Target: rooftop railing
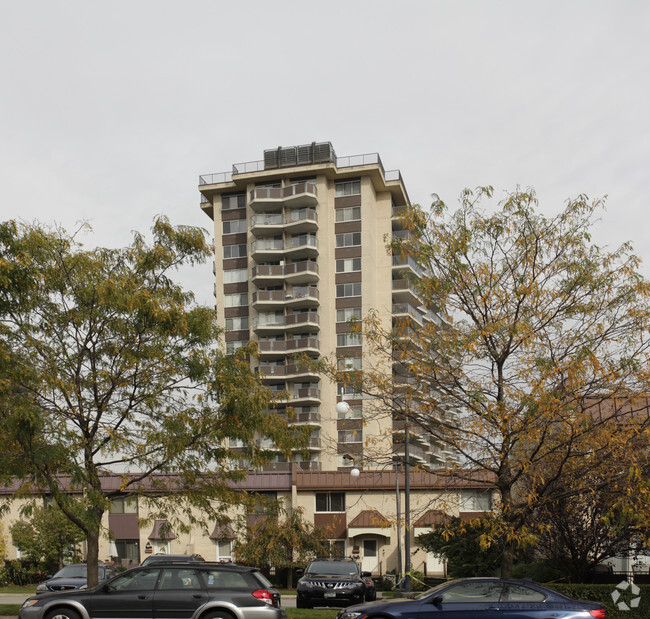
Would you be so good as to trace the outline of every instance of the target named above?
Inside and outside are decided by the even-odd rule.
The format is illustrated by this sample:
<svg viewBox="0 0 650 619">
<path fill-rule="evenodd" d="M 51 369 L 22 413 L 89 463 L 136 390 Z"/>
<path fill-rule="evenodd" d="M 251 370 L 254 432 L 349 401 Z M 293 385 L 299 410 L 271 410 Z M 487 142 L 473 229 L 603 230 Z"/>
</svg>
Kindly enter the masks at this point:
<svg viewBox="0 0 650 619">
<path fill-rule="evenodd" d="M 380 157 L 378 153 L 367 153 L 365 154 L 340 157 L 336 157 L 335 162 L 335 166 L 339 169 L 351 167 L 371 165 L 379 165 L 385 180 L 388 181 L 401 181 L 401 174 L 399 170 L 385 170 Z M 265 171 L 265 164 L 264 160 L 257 160 L 246 162 L 233 164 L 232 171 L 211 174 L 207 174 L 199 176 L 199 186 L 223 183 L 232 182 L 234 175 L 242 174 L 246 174 Z M 311 164 L 298 164 L 290 167 L 299 167 L 302 165 L 313 165 Z"/>
</svg>

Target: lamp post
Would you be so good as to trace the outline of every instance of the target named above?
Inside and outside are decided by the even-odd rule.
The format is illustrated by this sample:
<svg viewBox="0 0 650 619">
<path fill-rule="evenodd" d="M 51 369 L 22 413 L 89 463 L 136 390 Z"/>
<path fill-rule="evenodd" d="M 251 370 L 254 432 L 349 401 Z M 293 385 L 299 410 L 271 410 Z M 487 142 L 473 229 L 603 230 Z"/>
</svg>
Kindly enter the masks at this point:
<svg viewBox="0 0 650 619">
<path fill-rule="evenodd" d="M 352 455 L 348 454 L 344 454 L 343 458 L 347 460 L 351 460 L 354 466 L 350 472 L 351 477 L 358 478 L 360 474 L 360 469 L 356 465 L 355 459 Z M 347 415 L 350 409 L 350 407 L 348 403 L 344 401 L 341 401 L 336 404 L 336 409 L 337 415 Z"/>
</svg>

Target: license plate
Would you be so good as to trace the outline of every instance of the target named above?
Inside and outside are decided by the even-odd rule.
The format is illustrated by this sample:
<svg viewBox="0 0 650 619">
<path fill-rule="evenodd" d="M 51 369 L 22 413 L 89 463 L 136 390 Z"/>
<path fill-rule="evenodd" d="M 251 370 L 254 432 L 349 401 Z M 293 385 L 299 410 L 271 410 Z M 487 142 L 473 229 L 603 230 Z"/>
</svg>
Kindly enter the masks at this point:
<svg viewBox="0 0 650 619">
<path fill-rule="evenodd" d="M 332 592 L 325 592 L 324 595 L 325 598 L 334 598 L 336 597 L 336 593 Z"/>
</svg>

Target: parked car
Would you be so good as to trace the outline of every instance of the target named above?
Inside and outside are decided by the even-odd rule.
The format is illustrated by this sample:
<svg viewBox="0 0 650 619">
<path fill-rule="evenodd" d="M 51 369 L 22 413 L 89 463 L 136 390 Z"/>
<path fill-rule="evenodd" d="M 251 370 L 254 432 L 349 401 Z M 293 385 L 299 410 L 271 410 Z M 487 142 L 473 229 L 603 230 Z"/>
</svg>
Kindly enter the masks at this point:
<svg viewBox="0 0 650 619">
<path fill-rule="evenodd" d="M 286 611 L 281 608 L 280 595 L 257 569 L 237 565 L 195 561 L 180 563 L 155 563 L 130 569 L 91 589 L 46 593 L 28 598 L 19 611 L 19 619 L 127 619 L 135 617 L 142 619 L 221 619 L 226 618 L 249 619 L 286 619 Z"/>
<path fill-rule="evenodd" d="M 346 606 L 369 600 L 376 599 L 376 590 L 372 581 L 370 572 L 361 571 L 357 562 L 350 558 L 321 558 L 311 562 L 306 570 L 298 572 L 301 576 L 297 584 L 297 591 L 296 604 L 297 608 L 312 608 L 316 606 Z"/>
<path fill-rule="evenodd" d="M 356 605 L 340 611 L 336 619 L 371 619 L 375 618 L 390 619 L 406 619 L 413 616 L 422 619 L 452 618 L 457 619 L 545 619 L 549 617 L 556 619 L 605 619 L 605 607 L 600 603 L 573 599 L 530 581 L 524 581 L 494 578 L 466 578 L 446 582 L 420 594 L 413 599 L 396 599 Z"/>
<path fill-rule="evenodd" d="M 37 596 L 46 592 L 72 590 L 87 587 L 87 563 L 80 563 L 78 564 L 70 564 L 65 566 L 50 578 L 37 586 L 36 592 Z M 104 581 L 114 576 L 118 573 L 117 569 L 111 565 L 105 564 L 99 564 L 98 569 L 98 574 L 99 582 Z"/>
<path fill-rule="evenodd" d="M 175 562 L 179 561 L 183 562 L 206 561 L 201 555 L 197 554 L 186 555 L 157 553 L 146 557 L 142 562 L 141 565 L 147 565 L 156 562 Z"/>
</svg>

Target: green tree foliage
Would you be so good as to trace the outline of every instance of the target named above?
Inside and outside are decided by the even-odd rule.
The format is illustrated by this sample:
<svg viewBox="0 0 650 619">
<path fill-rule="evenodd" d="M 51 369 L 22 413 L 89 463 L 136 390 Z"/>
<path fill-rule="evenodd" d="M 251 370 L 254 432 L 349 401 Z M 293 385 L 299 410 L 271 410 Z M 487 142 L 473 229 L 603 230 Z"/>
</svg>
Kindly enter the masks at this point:
<svg viewBox="0 0 650 619">
<path fill-rule="evenodd" d="M 213 309 L 196 305 L 193 296 L 171 279 L 176 268 L 201 262 L 213 254 L 203 229 L 172 225 L 162 217 L 153 223 L 151 244 L 139 233 L 128 247 L 83 249 L 75 237 L 61 230 L 11 222 L 0 223 L 0 431 L 5 440 L 0 465 L 3 475 L 18 475 L 23 479 L 18 493 L 47 492 L 66 516 L 86 534 L 90 586 L 96 582 L 101 520 L 111 498 L 139 494 L 141 501 L 149 501 L 151 517 L 165 517 L 179 531 L 217 517 L 242 497 L 229 483 L 245 476 L 228 446 L 228 438 L 240 439 L 249 446 L 245 457 L 252 467 L 268 461 L 271 452 L 256 447 L 255 437 L 268 436 L 285 455 L 306 444 L 306 429 L 294 430 L 278 415 L 267 413 L 272 395 L 251 370 L 247 349 L 229 358 L 217 346 L 220 335 Z M 111 470 L 121 471 L 119 486 L 107 493 L 101 480 Z"/>
<path fill-rule="evenodd" d="M 240 539 L 235 543 L 234 554 L 237 561 L 246 564 L 266 568 L 287 569 L 287 587 L 292 587 L 292 568 L 303 567 L 316 556 L 325 556 L 329 554 L 329 547 L 324 533 L 305 520 L 302 510 L 297 508 L 286 513 L 283 509 L 276 507 L 259 519 L 250 527 L 244 527 Z"/>
<path fill-rule="evenodd" d="M 40 565 L 46 573 L 53 573 L 79 556 L 78 544 L 86 538 L 84 532 L 67 518 L 55 505 L 46 507 L 32 507 L 24 514 L 30 521 L 22 520 L 15 523 L 9 528 L 14 544 L 22 553 L 27 560 Z"/>
<path fill-rule="evenodd" d="M 493 481 L 498 492 L 497 518 L 490 538 L 503 544 L 501 574 L 511 575 L 516 550 L 536 541 L 532 518 L 536 508 L 569 492 L 574 495 L 587 493 L 589 473 L 598 468 L 600 484 L 628 484 L 618 497 L 634 496 L 647 503 L 647 449 L 629 448 L 648 444 L 648 390 L 650 363 L 650 287 L 638 271 L 639 263 L 628 244 L 609 252 L 591 242 L 591 229 L 602 203 L 581 196 L 568 202 L 560 213 L 550 218 L 539 213 L 535 192 L 517 190 L 497 205 L 490 202 L 493 192 L 490 187 L 462 193 L 459 209 L 453 213 L 437 198 L 429 214 L 418 207 L 407 209 L 401 221 L 406 232 L 390 242 L 392 253 L 420 266 L 422 277 L 411 282 L 426 307 L 437 310 L 440 318 L 419 324 L 411 319 L 387 326 L 371 315 L 359 328 L 364 336 L 363 372 L 344 372 L 337 377 L 400 413 L 414 431 L 423 432 L 461 457 L 462 465 L 452 472 L 455 478 L 480 474 Z M 568 491 L 557 484 L 568 474 L 575 482 Z M 401 373 L 399 384 L 391 378 L 396 366 Z"/>
<path fill-rule="evenodd" d="M 435 526 L 432 532 L 417 536 L 418 545 L 437 556 L 445 559 L 447 563 L 447 575 L 454 578 L 478 576 L 489 576 L 497 574 L 500 566 L 503 549 L 498 540 L 489 544 L 485 541 L 491 536 L 492 526 L 490 522 L 485 519 L 475 519 L 465 523 L 458 517 L 450 517 L 446 523 Z"/>
</svg>

